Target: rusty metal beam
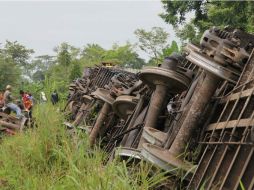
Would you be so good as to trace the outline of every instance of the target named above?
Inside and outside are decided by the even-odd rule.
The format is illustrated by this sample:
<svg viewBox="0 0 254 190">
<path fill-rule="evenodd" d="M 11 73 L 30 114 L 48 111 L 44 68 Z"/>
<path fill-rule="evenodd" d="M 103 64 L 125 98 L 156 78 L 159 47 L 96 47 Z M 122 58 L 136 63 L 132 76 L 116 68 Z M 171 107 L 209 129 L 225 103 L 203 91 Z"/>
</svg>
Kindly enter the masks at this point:
<svg viewBox="0 0 254 190">
<path fill-rule="evenodd" d="M 89 141 L 91 146 L 93 146 L 95 143 L 95 141 L 100 131 L 101 129 L 102 131 L 102 126 L 107 117 L 107 116 L 111 109 L 111 105 L 107 103 L 104 103 L 104 104 L 99 114 L 95 124 L 89 136 Z"/>
</svg>

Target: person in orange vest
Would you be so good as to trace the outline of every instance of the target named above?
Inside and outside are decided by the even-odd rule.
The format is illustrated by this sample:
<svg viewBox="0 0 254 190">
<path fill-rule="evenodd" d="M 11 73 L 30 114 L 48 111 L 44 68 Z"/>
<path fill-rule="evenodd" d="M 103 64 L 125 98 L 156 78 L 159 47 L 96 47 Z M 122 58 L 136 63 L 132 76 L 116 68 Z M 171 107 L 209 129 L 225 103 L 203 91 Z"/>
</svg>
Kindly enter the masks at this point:
<svg viewBox="0 0 254 190">
<path fill-rule="evenodd" d="M 32 108 L 33 104 L 29 95 L 29 94 L 26 93 L 22 90 L 20 90 L 20 94 L 22 98 L 22 101 L 25 112 L 26 110 L 29 114 L 30 119 L 32 116 Z"/>
</svg>

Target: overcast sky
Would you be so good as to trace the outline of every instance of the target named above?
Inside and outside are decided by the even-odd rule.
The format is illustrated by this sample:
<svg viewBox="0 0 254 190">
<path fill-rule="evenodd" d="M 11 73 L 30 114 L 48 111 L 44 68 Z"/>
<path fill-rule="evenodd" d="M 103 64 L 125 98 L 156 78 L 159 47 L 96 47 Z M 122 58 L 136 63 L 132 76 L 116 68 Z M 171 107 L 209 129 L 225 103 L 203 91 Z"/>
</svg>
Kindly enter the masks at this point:
<svg viewBox="0 0 254 190">
<path fill-rule="evenodd" d="M 133 32 L 138 28 L 150 29 L 154 26 L 163 27 L 166 31 L 170 33 L 170 40 L 175 39 L 172 27 L 164 22 L 157 14 L 163 12 L 162 5 L 160 1 L 92 1 L 81 2 L 62 2 L 58 1 L 52 2 L 34 2 L 0 2 L 0 42 L 2 43 L 6 40 L 17 41 L 30 48 L 35 49 L 36 55 L 49 54 L 53 54 L 53 48 L 63 42 L 67 42 L 74 46 L 81 47 L 88 43 L 97 43 L 106 48 L 110 48 L 113 43 L 123 44 L 128 40 L 133 43 L 137 41 Z M 140 56 L 147 58 L 144 54 Z"/>
</svg>

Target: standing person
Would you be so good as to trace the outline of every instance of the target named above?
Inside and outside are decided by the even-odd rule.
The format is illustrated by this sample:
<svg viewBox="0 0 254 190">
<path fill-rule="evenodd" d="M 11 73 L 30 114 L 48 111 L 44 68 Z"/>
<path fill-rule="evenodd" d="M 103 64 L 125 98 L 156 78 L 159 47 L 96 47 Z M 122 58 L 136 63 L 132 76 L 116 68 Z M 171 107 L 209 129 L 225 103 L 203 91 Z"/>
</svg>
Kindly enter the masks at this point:
<svg viewBox="0 0 254 190">
<path fill-rule="evenodd" d="M 59 100 L 58 94 L 56 90 L 54 90 L 54 91 L 51 95 L 51 101 L 54 106 Z"/>
<path fill-rule="evenodd" d="M 47 101 L 46 95 L 43 91 L 41 92 L 40 93 L 40 103 L 46 103 Z"/>
<path fill-rule="evenodd" d="M 20 94 L 22 98 L 23 108 L 24 106 L 25 112 L 26 110 L 29 114 L 30 119 L 32 116 L 32 107 L 33 105 L 29 95 L 22 90 L 20 90 Z"/>
<path fill-rule="evenodd" d="M 15 112 L 16 112 L 16 115 L 18 119 L 22 119 L 23 117 L 22 113 L 21 115 L 21 110 L 17 105 L 13 103 L 13 99 L 14 100 L 11 94 L 12 89 L 11 85 L 7 85 L 6 87 L 6 91 L 5 89 L 3 100 L 4 98 L 4 106 L 10 109 Z"/>
</svg>

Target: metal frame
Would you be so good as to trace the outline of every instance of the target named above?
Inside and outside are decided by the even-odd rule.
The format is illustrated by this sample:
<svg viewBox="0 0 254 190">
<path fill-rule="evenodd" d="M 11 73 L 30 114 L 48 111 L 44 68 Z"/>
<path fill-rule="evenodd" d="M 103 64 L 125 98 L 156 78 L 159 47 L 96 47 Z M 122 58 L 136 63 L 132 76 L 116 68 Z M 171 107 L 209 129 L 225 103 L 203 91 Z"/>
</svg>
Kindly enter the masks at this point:
<svg viewBox="0 0 254 190">
<path fill-rule="evenodd" d="M 207 126 L 205 136 L 203 140 L 200 144 L 204 145 L 204 150 L 196 171 L 187 189 L 198 189 L 204 185 L 206 189 L 216 189 L 220 190 L 225 189 L 235 190 L 240 188 L 240 184 L 244 186 L 245 189 L 250 190 L 254 190 L 254 145 L 250 138 L 251 130 L 254 126 L 254 88 L 252 87 L 253 83 L 254 67 L 254 57 L 253 51 L 248 62 L 248 67 L 252 69 L 245 73 L 247 66 L 246 66 L 236 86 L 237 90 L 233 90 L 231 94 L 218 100 L 219 101 L 218 106 L 223 106 L 214 113 L 219 115 L 215 122 L 211 123 Z"/>
</svg>

